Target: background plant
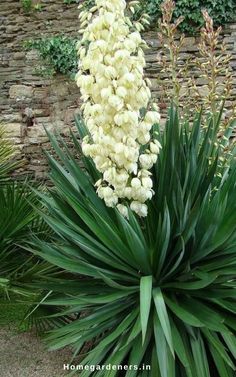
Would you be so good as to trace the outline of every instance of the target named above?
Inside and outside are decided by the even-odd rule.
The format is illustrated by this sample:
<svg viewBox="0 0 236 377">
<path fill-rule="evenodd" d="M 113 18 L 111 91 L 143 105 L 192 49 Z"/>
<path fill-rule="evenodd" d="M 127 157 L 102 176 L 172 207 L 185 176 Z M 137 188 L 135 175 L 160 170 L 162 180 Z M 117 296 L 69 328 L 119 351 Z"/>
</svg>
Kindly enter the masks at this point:
<svg viewBox="0 0 236 377">
<path fill-rule="evenodd" d="M 202 108 L 205 113 L 215 113 L 217 108 L 230 98 L 233 80 L 231 64 L 232 56 L 226 52 L 225 43 L 220 39 L 221 27 L 214 29 L 212 20 L 207 12 L 203 10 L 203 17 L 206 25 L 201 29 L 200 40 L 198 46 L 199 53 L 193 58 L 188 59 L 184 65 L 181 61 L 181 50 L 185 41 L 185 37 L 183 34 L 178 39 L 177 28 L 183 21 L 182 17 L 173 22 L 173 14 L 175 10 L 175 3 L 170 0 L 165 0 L 162 5 L 162 17 L 159 21 L 159 29 L 158 38 L 161 42 L 161 50 L 158 56 L 158 60 L 162 74 L 166 77 L 171 77 L 171 80 L 165 80 L 161 79 L 157 82 L 161 88 L 163 105 L 173 101 L 182 108 L 182 115 L 193 112 Z M 204 79 L 205 83 L 200 90 L 196 82 L 198 78 Z M 226 124 L 230 119 L 234 118 L 234 108 L 231 108 L 231 114 L 227 114 Z M 194 72 L 194 75 L 189 75 L 189 72 Z M 221 80 L 224 76 L 224 81 Z"/>
<path fill-rule="evenodd" d="M 73 77 L 77 70 L 77 59 L 76 46 L 77 40 L 63 35 L 58 35 L 56 36 L 48 37 L 44 37 L 40 39 L 25 41 L 24 45 L 26 49 L 34 49 L 38 51 L 40 56 L 43 60 L 45 64 L 38 69 L 43 74 L 51 76 L 57 73 L 68 75 Z"/>
<path fill-rule="evenodd" d="M 207 11 L 203 11 L 203 16 L 205 21 L 205 25 L 201 30 L 201 37 L 199 45 L 200 58 L 195 60 L 200 72 L 200 77 L 204 78 L 207 82 L 206 95 L 200 103 L 200 105 L 202 101 L 213 114 L 221 102 L 227 100 L 231 94 L 233 78 L 232 77 L 232 70 L 230 66 L 232 56 L 226 53 L 226 47 L 224 42 L 222 43 L 219 38 L 222 28 L 220 27 L 214 30 L 213 21 L 210 17 Z M 201 96 L 199 90 L 197 93 L 197 101 Z M 220 77 L 224 76 L 224 82 L 220 82 Z M 193 84 L 196 91 L 197 86 Z"/>
<path fill-rule="evenodd" d="M 187 62 L 185 66 L 179 63 L 180 59 L 180 52 L 184 42 L 184 35 L 181 35 L 180 40 L 177 39 L 176 36 L 178 26 L 183 22 L 183 17 L 180 17 L 177 21 L 173 21 L 173 15 L 175 8 L 175 2 L 171 0 L 167 0 L 162 3 L 161 9 L 161 13 L 162 17 L 159 19 L 159 29 L 158 38 L 161 43 L 162 48 L 158 56 L 158 62 L 161 63 L 162 72 L 167 76 L 165 77 L 170 77 L 170 80 L 166 81 L 161 80 L 157 83 L 161 86 L 163 96 L 162 100 L 168 103 L 172 101 L 178 106 L 182 105 L 181 101 L 182 97 L 181 88 L 183 88 L 183 85 L 181 81 L 185 75 L 187 70 Z"/>
</svg>

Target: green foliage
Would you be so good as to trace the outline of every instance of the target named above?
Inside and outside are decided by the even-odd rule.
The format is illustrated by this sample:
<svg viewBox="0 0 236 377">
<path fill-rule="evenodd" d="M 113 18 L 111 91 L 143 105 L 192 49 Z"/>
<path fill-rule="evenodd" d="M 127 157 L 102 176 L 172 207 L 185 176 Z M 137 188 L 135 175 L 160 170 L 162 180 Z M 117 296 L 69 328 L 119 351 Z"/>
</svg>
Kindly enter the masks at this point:
<svg viewBox="0 0 236 377">
<path fill-rule="evenodd" d="M 29 244 L 29 248 L 49 262 L 65 270 L 69 277 L 45 282 L 42 287 L 55 292 L 45 303 L 62 309 L 59 319 L 69 314 L 77 318 L 71 323 L 57 327 L 48 337 L 52 349 L 73 345 L 76 354 L 89 344 L 90 350 L 84 357 L 82 364 L 144 364 L 151 365 L 151 372 L 146 372 L 141 375 L 160 377 L 212 377 L 212 369 L 215 377 L 233 377 L 235 368 L 233 361 L 236 353 L 236 311 L 235 288 L 236 260 L 235 256 L 236 234 L 236 165 L 235 150 L 225 162 L 220 163 L 228 145 L 233 126 L 227 131 L 220 144 L 217 136 L 220 124 L 220 114 L 204 121 L 198 113 L 192 126 L 186 121 L 180 122 L 177 112 L 172 108 L 164 131 L 158 131 L 162 149 L 153 172 L 155 195 L 149 204 L 148 218 L 139 219 L 130 211 L 128 220 L 122 217 L 116 209 L 107 208 L 102 200 L 96 195 L 94 184 L 99 177 L 92 161 L 84 157 L 87 173 L 83 170 L 62 140 L 50 135 L 51 143 L 60 161 L 48 155 L 54 189 L 50 191 L 50 197 L 40 194 L 48 213 L 43 217 L 57 235 L 59 241 L 53 243 L 37 240 Z M 118 371 L 104 372 L 94 371 L 93 376 L 119 376 Z M 80 118 L 76 120 L 82 137 L 87 133 Z M 124 371 L 125 377 L 140 376 L 140 371 Z M 79 153 L 81 148 L 76 136 L 71 134 Z M 83 371 L 80 376 L 90 376 L 93 372 Z"/>
<path fill-rule="evenodd" d="M 36 73 L 43 76 L 52 76 L 58 73 L 68 75 L 74 78 L 77 71 L 78 58 L 77 55 L 76 46 L 77 40 L 63 35 L 59 35 L 51 37 L 45 37 L 35 40 L 26 41 L 24 46 L 28 49 L 34 49 L 38 50 L 41 57 L 45 64 L 42 65 L 36 68 Z M 213 6 L 212 0 L 203 3 L 199 0 L 188 2 L 182 0 L 177 2 L 174 14 L 176 19 L 182 14 L 185 18 L 184 20 L 180 25 L 181 30 L 191 34 L 204 23 L 201 11 L 204 8 L 208 9 L 210 16 L 212 16 L 216 26 L 220 24 L 224 24 L 232 19 L 236 6 L 233 0 L 227 2 L 215 1 Z M 161 15 L 160 5 L 163 0 L 150 0 L 152 1 L 143 0 L 140 4 L 140 6 L 133 18 L 137 20 L 144 12 L 148 14 L 151 22 L 151 26 L 157 25 L 157 22 Z M 94 0 L 88 0 L 83 2 L 83 7 L 89 9 L 94 5 Z M 67 5 L 77 1 L 72 0 L 63 0 Z M 38 10 L 42 10 L 40 4 L 38 4 Z"/>
<path fill-rule="evenodd" d="M 161 0 L 152 0 L 150 1 L 146 0 L 142 0 L 140 3 L 140 8 L 137 15 L 139 16 L 140 14 L 144 12 L 148 14 L 150 18 L 151 27 L 152 26 L 157 26 L 157 22 L 158 20 L 161 16 L 161 11 L 160 6 L 163 1 Z"/>
<path fill-rule="evenodd" d="M 77 70 L 77 55 L 76 46 L 77 40 L 63 35 L 58 35 L 56 36 L 43 38 L 36 40 L 32 40 L 25 42 L 25 48 L 30 49 L 36 49 L 39 53 L 41 57 L 45 62 L 46 66 L 40 68 L 41 73 L 44 72 L 44 74 L 51 75 L 58 73 L 74 76 Z"/>
<path fill-rule="evenodd" d="M 21 4 L 24 11 L 26 13 L 30 12 L 32 9 L 32 0 L 21 0 Z"/>
<path fill-rule="evenodd" d="M 215 26 L 225 25 L 229 22 L 234 20 L 235 18 L 236 4 L 234 0 L 183 0 L 179 1 L 179 0 L 176 3 L 175 17 L 183 16 L 185 17 L 184 21 L 180 26 L 181 30 L 187 33 L 193 33 L 201 27 L 204 23 L 201 11 L 204 9 L 206 9 L 213 20 Z"/>
</svg>

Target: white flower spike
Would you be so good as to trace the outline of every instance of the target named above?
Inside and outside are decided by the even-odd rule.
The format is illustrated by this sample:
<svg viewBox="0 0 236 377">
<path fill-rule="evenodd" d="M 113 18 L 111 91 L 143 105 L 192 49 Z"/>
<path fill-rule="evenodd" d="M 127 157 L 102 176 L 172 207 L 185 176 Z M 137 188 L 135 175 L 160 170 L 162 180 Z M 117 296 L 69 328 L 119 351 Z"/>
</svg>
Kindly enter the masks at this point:
<svg viewBox="0 0 236 377">
<path fill-rule="evenodd" d="M 151 140 L 151 131 L 154 123 L 158 123 L 160 119 L 159 110 L 149 111 L 151 96 L 149 81 L 144 78 L 145 59 L 142 47 L 144 43 L 138 30 L 131 30 L 130 21 L 125 14 L 126 4 L 125 0 L 96 0 L 96 5 L 88 12 L 81 12 L 79 20 L 83 23 L 82 40 L 78 45 L 79 71 L 76 78 L 84 103 L 82 107 L 85 122 L 91 136 L 84 138 L 82 145 L 83 153 L 93 159 L 97 168 L 104 177 L 96 183 L 97 193 L 109 207 L 116 207 L 123 216 L 128 217 L 128 204 L 134 212 L 143 217 L 147 216 L 147 206 L 145 202 L 154 196 L 150 170 L 155 162 L 161 146 L 156 140 Z M 141 115 L 140 109 L 145 109 L 144 116 Z M 145 146 L 145 152 L 140 152 L 142 146 Z"/>
</svg>

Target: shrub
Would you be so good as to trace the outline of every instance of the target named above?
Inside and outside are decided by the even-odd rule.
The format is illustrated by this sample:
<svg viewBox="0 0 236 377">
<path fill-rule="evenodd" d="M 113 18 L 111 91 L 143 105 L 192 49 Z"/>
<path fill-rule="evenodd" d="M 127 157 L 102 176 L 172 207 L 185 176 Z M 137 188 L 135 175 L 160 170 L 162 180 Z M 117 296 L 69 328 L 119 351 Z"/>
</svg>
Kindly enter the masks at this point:
<svg viewBox="0 0 236 377">
<path fill-rule="evenodd" d="M 61 318 L 67 313 L 74 314 L 77 319 L 70 323 L 55 329 L 48 337 L 52 350 L 69 345 L 73 346 L 76 354 L 90 345 L 89 351 L 84 357 L 82 364 L 124 364 L 151 365 L 151 372 L 144 372 L 145 376 L 180 377 L 232 377 L 234 368 L 233 359 L 236 353 L 235 286 L 236 261 L 235 256 L 236 230 L 236 167 L 235 152 L 225 163 L 220 163 L 232 129 L 228 130 L 221 143 L 217 138 L 220 122 L 220 113 L 203 121 L 200 114 L 196 114 L 193 127 L 187 121 L 180 123 L 176 109 L 172 108 L 165 129 L 158 135 L 162 148 L 153 172 L 155 196 L 149 202 L 148 218 L 138 218 L 129 210 L 129 220 L 122 217 L 116 209 L 107 208 L 102 200 L 97 197 L 93 186 L 98 177 L 94 164 L 83 156 L 87 172 L 83 171 L 64 143 L 62 150 L 54 136 L 50 135 L 51 142 L 61 163 L 48 154 L 48 159 L 51 169 L 51 179 L 54 186 L 50 196 L 41 196 L 48 213 L 44 218 L 58 236 L 58 243 L 38 241 L 32 242 L 30 248 L 47 261 L 63 269 L 74 277 L 45 283 L 46 287 L 54 292 L 47 304 L 62 307 Z M 118 371 L 96 372 L 92 375 L 119 376 Z M 127 376 L 140 376 L 140 372 L 132 370 L 121 374 Z M 77 120 L 81 135 L 85 135 L 86 131 L 81 120 Z M 81 149 L 76 137 L 72 135 L 76 148 Z M 92 372 L 84 371 L 80 376 L 90 376 Z"/>
</svg>

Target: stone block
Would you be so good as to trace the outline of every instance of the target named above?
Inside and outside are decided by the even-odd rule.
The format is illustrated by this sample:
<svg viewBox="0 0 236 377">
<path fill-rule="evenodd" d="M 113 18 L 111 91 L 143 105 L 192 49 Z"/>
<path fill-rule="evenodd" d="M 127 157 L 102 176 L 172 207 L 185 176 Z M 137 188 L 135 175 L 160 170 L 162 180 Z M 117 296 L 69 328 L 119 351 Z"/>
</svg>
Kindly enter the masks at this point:
<svg viewBox="0 0 236 377">
<path fill-rule="evenodd" d="M 22 122 L 22 115 L 23 114 L 19 113 L 12 111 L 11 113 L 2 115 L 1 117 L 1 121 L 4 123 L 17 123 Z"/>
<path fill-rule="evenodd" d="M 14 52 L 13 59 L 18 60 L 24 59 L 25 57 L 25 53 L 23 52 L 16 52 L 15 54 Z"/>
<path fill-rule="evenodd" d="M 7 124 L 6 125 L 6 129 L 9 137 L 20 137 L 18 138 L 22 137 L 23 125 L 20 123 L 9 123 Z"/>
<path fill-rule="evenodd" d="M 233 36 L 228 36 L 223 39 L 224 43 L 234 43 L 235 39 Z"/>
<path fill-rule="evenodd" d="M 75 109 L 71 108 L 67 108 L 69 109 L 66 109 L 63 115 L 64 120 L 65 124 L 70 124 L 74 121 L 75 115 Z"/>
<path fill-rule="evenodd" d="M 13 85 L 10 87 L 9 94 L 9 95 L 11 99 L 22 100 L 29 98 L 31 98 L 33 93 L 33 89 L 31 86 L 21 85 Z"/>
<path fill-rule="evenodd" d="M 40 179 L 44 180 L 48 178 L 48 173 L 46 168 L 45 171 L 35 171 L 35 177 L 36 179 Z"/>
<path fill-rule="evenodd" d="M 200 77 L 195 80 L 198 87 L 199 86 L 207 85 L 209 81 L 207 78 Z"/>
<path fill-rule="evenodd" d="M 42 88 L 37 88 L 33 90 L 33 97 L 36 99 L 42 100 L 43 99 L 45 100 L 48 96 L 48 88 L 46 87 L 40 87 Z"/>
<path fill-rule="evenodd" d="M 39 52 L 36 50 L 31 50 L 27 52 L 26 55 L 26 59 L 29 60 L 38 60 L 39 58 Z"/>
<path fill-rule="evenodd" d="M 28 128 L 27 132 L 27 136 L 30 138 L 38 138 L 45 137 L 45 131 L 43 127 L 41 126 L 39 126 L 35 125 L 35 126 Z"/>
<path fill-rule="evenodd" d="M 198 88 L 198 90 L 200 95 L 203 96 L 203 97 L 208 95 L 209 94 L 209 90 L 208 86 L 204 85 Z"/>
<path fill-rule="evenodd" d="M 51 87 L 51 93 L 57 97 L 67 97 L 67 96 L 69 92 L 69 84 L 66 82 L 58 82 L 54 83 L 53 83 Z"/>
<path fill-rule="evenodd" d="M 195 47 L 196 43 L 196 38 L 194 37 L 185 37 L 183 41 L 183 47 Z"/>
</svg>

